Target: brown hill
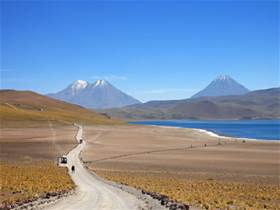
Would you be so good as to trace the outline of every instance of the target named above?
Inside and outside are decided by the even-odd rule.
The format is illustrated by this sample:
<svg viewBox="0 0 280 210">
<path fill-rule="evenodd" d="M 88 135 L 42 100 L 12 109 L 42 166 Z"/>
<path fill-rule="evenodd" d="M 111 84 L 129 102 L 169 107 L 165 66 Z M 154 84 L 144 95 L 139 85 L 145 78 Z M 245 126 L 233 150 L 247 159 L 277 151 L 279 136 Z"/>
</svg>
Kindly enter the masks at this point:
<svg viewBox="0 0 280 210">
<path fill-rule="evenodd" d="M 243 95 L 212 97 L 204 97 L 192 99 L 165 101 L 153 101 L 142 104 L 134 105 L 118 109 L 105 110 L 106 113 L 111 116 L 127 119 L 247 119 L 270 118 L 280 118 L 280 88 L 272 88 L 263 90 L 253 91 Z"/>
<path fill-rule="evenodd" d="M 74 123 L 87 124 L 116 124 L 122 123 L 121 121 L 113 120 L 103 115 L 98 114 L 91 110 L 75 105 L 54 99 L 29 91 L 4 90 L 0 90 L 0 113 L 1 127 L 28 126 L 40 126 L 49 122 L 60 124 L 70 124 Z"/>
</svg>

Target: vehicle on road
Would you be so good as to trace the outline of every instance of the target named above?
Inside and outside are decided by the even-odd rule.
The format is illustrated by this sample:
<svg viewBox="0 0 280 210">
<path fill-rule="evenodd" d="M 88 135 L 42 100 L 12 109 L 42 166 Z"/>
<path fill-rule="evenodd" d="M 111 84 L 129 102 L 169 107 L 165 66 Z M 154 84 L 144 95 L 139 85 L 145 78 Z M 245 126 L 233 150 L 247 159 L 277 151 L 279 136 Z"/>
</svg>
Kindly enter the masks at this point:
<svg viewBox="0 0 280 210">
<path fill-rule="evenodd" d="M 61 164 L 67 164 L 67 158 L 64 154 L 63 156 L 58 158 L 58 163 Z"/>
</svg>

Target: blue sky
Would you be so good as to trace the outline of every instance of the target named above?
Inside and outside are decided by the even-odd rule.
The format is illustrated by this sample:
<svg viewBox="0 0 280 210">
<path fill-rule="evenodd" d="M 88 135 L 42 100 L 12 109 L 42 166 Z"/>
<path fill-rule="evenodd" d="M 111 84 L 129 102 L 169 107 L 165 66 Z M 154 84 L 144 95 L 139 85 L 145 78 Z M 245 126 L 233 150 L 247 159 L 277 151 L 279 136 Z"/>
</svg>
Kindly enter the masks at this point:
<svg viewBox="0 0 280 210">
<path fill-rule="evenodd" d="M 143 101 L 152 100 L 187 98 L 206 86 L 213 79 L 219 74 L 228 74 L 251 90 L 279 86 L 279 3 L 275 1 L 200 1 L 169 1 L 108 1 L 104 2 L 98 1 L 1 1 L 1 88 L 24 89 L 34 90 L 40 93 L 56 92 L 75 80 L 81 79 L 93 82 L 99 78 L 106 79 L 119 88 Z"/>
</svg>

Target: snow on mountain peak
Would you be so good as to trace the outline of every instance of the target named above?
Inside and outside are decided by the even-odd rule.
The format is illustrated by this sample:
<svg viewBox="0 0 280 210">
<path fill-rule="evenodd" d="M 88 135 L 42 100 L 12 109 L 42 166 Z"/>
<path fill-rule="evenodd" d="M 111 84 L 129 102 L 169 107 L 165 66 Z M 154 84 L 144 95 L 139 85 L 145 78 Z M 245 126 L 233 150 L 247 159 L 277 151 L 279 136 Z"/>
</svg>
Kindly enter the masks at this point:
<svg viewBox="0 0 280 210">
<path fill-rule="evenodd" d="M 107 83 L 107 81 L 99 79 L 100 80 L 98 80 L 95 82 L 93 87 L 102 86 L 106 85 Z"/>
<path fill-rule="evenodd" d="M 74 82 L 71 87 L 73 89 L 78 90 L 86 88 L 88 86 L 88 82 L 82 80 L 78 80 Z"/>
<path fill-rule="evenodd" d="M 217 81 L 218 79 L 219 81 L 222 80 L 229 80 L 232 78 L 230 76 L 226 75 L 222 75 L 218 76 L 215 80 Z"/>
</svg>

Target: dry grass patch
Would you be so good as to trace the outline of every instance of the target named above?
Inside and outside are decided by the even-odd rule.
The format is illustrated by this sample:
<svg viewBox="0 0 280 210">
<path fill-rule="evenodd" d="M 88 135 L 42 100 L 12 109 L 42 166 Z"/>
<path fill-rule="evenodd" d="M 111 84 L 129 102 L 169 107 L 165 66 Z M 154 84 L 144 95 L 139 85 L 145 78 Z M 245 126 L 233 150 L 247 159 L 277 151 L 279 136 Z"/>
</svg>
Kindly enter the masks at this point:
<svg viewBox="0 0 280 210">
<path fill-rule="evenodd" d="M 0 162 L 0 188 L 1 192 L 0 197 L 0 208 L 8 207 L 13 205 L 17 203 L 18 204 L 34 200 L 40 197 L 45 197 L 50 195 L 54 195 L 62 193 L 69 191 L 74 188 L 74 184 L 68 174 L 66 169 L 57 167 L 53 162 L 49 161 L 42 161 L 38 162 L 25 164 L 13 163 L 8 163 Z"/>
<path fill-rule="evenodd" d="M 222 181 L 210 180 L 190 179 L 186 176 L 178 176 L 175 174 L 160 173 L 162 174 L 150 174 L 139 172 L 127 172 L 99 170 L 95 172 L 106 179 L 131 186 L 150 192 L 156 192 L 167 196 L 171 199 L 190 205 L 201 207 L 204 209 L 274 209 L 280 209 L 280 185 L 271 185 Z"/>
</svg>

